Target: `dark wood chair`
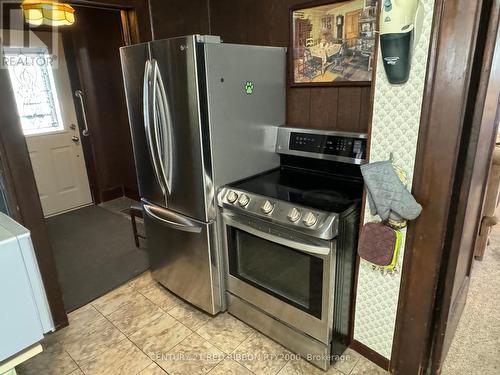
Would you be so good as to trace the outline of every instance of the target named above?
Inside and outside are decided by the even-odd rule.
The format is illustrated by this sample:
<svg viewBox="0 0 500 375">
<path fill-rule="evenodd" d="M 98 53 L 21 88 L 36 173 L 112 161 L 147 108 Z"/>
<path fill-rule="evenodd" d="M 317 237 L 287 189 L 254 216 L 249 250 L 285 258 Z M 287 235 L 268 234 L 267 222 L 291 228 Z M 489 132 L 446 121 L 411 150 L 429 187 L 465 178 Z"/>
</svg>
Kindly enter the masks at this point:
<svg viewBox="0 0 500 375">
<path fill-rule="evenodd" d="M 137 227 L 137 223 L 136 219 L 139 218 L 143 219 L 143 213 L 141 207 L 138 205 L 133 205 L 128 208 L 123 210 L 123 212 L 129 215 L 131 220 L 134 239 L 136 247 L 138 248 L 140 247 L 140 243 L 139 239 L 146 239 L 146 238 L 145 234 L 139 233 Z"/>
</svg>

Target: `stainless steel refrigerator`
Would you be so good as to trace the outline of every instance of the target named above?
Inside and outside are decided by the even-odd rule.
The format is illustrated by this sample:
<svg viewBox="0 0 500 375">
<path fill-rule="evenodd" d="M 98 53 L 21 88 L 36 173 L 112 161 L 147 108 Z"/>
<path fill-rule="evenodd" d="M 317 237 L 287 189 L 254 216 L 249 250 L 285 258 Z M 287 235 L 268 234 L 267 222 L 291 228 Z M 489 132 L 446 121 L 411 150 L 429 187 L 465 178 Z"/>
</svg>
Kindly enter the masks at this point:
<svg viewBox="0 0 500 375">
<path fill-rule="evenodd" d="M 278 166 L 280 161 L 274 151 L 276 128 L 285 122 L 285 48 L 227 44 L 221 42 L 219 37 L 194 35 L 124 47 L 120 50 L 134 153 L 146 231 L 148 253 L 154 278 L 164 286 L 185 300 L 212 314 L 223 309 L 223 278 L 216 199 L 217 187 Z"/>
</svg>

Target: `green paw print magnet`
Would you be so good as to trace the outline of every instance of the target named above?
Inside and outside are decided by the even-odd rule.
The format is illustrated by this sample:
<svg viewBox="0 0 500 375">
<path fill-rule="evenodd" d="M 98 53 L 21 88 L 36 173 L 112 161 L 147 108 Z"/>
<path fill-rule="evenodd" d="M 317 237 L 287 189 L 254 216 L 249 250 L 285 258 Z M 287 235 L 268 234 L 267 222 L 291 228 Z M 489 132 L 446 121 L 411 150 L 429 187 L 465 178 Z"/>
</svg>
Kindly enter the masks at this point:
<svg viewBox="0 0 500 375">
<path fill-rule="evenodd" d="M 249 81 L 247 81 L 245 85 L 245 90 L 246 94 L 250 95 L 253 94 L 254 89 L 254 85 L 253 82 Z"/>
</svg>

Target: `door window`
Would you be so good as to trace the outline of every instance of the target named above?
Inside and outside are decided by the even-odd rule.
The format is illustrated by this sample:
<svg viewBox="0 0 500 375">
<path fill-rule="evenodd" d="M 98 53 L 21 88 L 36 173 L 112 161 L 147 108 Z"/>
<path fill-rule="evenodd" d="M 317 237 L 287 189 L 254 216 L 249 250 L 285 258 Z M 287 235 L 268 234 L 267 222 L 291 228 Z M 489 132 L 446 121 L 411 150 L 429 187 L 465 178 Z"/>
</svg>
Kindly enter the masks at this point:
<svg viewBox="0 0 500 375">
<path fill-rule="evenodd" d="M 320 319 L 321 315 L 323 283 L 323 260 L 313 256 L 279 244 L 269 241 L 232 227 L 228 227 L 228 249 L 230 274 L 271 295 Z"/>
<path fill-rule="evenodd" d="M 7 52 L 5 53 L 8 63 L 8 69 L 20 118 L 24 135 L 34 135 L 47 133 L 64 130 L 61 114 L 52 68 L 50 63 L 51 58 L 46 51 L 39 49 L 31 51 L 27 51 L 23 48 L 23 53 Z"/>
</svg>

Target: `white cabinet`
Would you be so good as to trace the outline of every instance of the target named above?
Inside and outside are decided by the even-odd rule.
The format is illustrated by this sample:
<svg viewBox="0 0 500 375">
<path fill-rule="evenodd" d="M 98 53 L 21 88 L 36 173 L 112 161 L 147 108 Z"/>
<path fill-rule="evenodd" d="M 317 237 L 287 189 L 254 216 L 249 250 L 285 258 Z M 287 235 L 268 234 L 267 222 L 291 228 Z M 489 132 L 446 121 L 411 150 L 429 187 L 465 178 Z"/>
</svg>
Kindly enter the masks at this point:
<svg viewBox="0 0 500 375">
<path fill-rule="evenodd" d="M 47 332 L 52 331 L 54 327 L 40 273 L 30 237 L 29 231 L 5 215 L 0 213 L 0 345 L 0 362 L 39 342 Z"/>
</svg>

